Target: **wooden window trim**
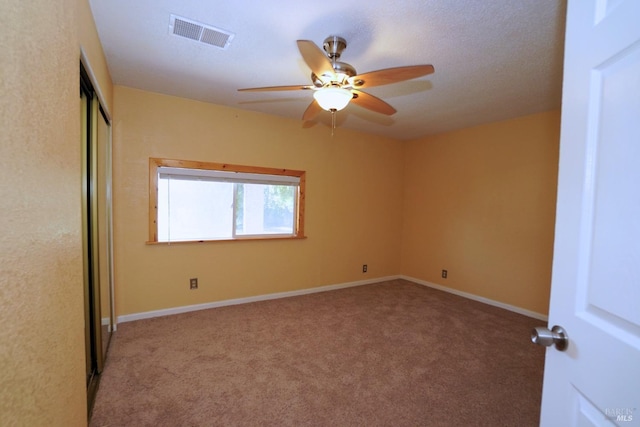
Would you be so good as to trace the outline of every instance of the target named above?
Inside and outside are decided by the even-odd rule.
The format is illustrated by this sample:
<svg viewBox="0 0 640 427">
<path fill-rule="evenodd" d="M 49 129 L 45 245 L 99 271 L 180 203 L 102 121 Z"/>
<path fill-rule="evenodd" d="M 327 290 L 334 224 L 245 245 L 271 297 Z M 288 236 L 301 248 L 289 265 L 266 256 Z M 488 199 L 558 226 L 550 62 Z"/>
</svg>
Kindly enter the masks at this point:
<svg viewBox="0 0 640 427">
<path fill-rule="evenodd" d="M 295 170 L 218 163 L 183 160 L 156 158 L 149 158 L 149 239 L 146 243 L 151 245 L 164 244 L 180 244 L 214 242 L 245 241 L 301 239 L 307 238 L 304 234 L 305 195 L 306 171 Z M 252 236 L 244 238 L 206 240 L 158 242 L 157 220 L 158 174 L 159 167 L 169 167 L 223 171 L 272 175 L 277 175 L 298 177 L 300 181 L 298 186 L 299 190 L 297 199 L 295 232 L 293 236 Z"/>
</svg>

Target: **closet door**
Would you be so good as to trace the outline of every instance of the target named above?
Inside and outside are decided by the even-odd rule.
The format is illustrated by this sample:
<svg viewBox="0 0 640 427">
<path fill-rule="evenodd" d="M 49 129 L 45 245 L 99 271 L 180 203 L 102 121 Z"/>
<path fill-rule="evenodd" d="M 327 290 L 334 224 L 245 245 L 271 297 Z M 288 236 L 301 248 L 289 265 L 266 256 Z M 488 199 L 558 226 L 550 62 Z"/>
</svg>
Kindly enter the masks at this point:
<svg viewBox="0 0 640 427">
<path fill-rule="evenodd" d="M 81 84 L 80 98 L 81 106 L 81 117 L 82 135 L 81 139 L 82 149 L 82 226 L 83 270 L 85 322 L 85 350 L 86 372 L 86 383 L 88 389 L 92 382 L 95 370 L 95 356 L 94 347 L 95 335 L 93 331 L 91 295 L 91 283 L 89 247 L 90 246 L 89 235 L 89 215 L 88 202 L 89 198 L 88 173 L 87 161 L 88 155 L 88 143 L 90 134 L 91 120 L 91 115 L 90 117 L 92 94 Z"/>
<path fill-rule="evenodd" d="M 97 194 L 97 215 L 98 237 L 97 252 L 99 268 L 100 298 L 101 330 L 102 346 L 101 351 L 104 360 L 108 348 L 111 334 L 115 326 L 113 319 L 113 272 L 112 241 L 111 162 L 111 128 L 101 107 L 97 119 L 96 164 Z"/>
<path fill-rule="evenodd" d="M 108 348 L 110 334 L 114 328 L 112 294 L 113 287 L 111 201 L 111 161 L 110 126 L 106 116 L 102 110 L 90 79 L 84 68 L 81 66 L 80 98 L 81 102 L 82 148 L 82 207 L 85 314 L 86 383 L 87 387 L 88 410 L 91 411 Z"/>
</svg>

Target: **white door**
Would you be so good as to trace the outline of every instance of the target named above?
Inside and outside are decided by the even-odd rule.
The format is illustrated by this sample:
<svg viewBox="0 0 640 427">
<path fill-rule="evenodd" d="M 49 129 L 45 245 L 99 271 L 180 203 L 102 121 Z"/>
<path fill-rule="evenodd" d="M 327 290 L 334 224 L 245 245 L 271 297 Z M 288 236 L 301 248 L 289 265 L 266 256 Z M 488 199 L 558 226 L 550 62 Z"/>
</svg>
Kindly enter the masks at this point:
<svg viewBox="0 0 640 427">
<path fill-rule="evenodd" d="M 549 325 L 561 325 L 569 337 L 569 348 L 564 353 L 550 346 L 546 353 L 541 419 L 542 426 L 640 425 L 640 0 L 569 0 L 567 20 L 557 212 Z"/>
</svg>

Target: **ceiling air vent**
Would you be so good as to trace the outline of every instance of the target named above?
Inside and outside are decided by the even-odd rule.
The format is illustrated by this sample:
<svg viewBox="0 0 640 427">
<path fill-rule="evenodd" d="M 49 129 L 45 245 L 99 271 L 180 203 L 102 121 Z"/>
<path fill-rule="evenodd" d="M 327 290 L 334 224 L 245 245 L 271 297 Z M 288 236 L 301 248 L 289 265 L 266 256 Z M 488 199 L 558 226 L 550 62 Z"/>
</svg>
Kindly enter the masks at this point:
<svg viewBox="0 0 640 427">
<path fill-rule="evenodd" d="M 182 17 L 171 15 L 169 30 L 172 34 L 180 36 L 218 47 L 225 50 L 230 44 L 235 34 L 215 27 Z"/>
</svg>

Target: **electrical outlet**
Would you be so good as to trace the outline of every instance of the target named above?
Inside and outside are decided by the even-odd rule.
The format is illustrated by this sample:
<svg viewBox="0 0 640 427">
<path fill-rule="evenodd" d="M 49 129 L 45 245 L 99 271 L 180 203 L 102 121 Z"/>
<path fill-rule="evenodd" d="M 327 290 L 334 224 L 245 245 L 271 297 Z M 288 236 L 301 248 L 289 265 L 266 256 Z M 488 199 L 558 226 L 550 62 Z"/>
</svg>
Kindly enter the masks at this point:
<svg viewBox="0 0 640 427">
<path fill-rule="evenodd" d="M 365 273 L 366 273 L 368 268 L 367 264 L 364 264 L 362 267 L 362 272 Z"/>
<path fill-rule="evenodd" d="M 196 278 L 191 278 L 190 281 L 190 288 L 191 290 L 198 289 L 198 279 Z"/>
<path fill-rule="evenodd" d="M 446 279 L 448 274 L 448 271 L 443 269 L 442 272 L 441 277 Z"/>
</svg>

